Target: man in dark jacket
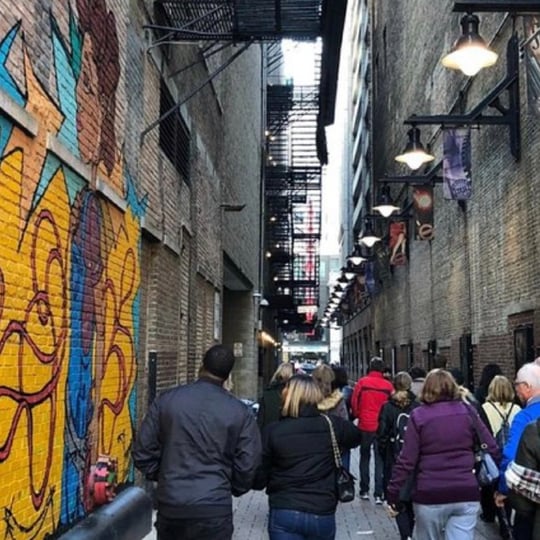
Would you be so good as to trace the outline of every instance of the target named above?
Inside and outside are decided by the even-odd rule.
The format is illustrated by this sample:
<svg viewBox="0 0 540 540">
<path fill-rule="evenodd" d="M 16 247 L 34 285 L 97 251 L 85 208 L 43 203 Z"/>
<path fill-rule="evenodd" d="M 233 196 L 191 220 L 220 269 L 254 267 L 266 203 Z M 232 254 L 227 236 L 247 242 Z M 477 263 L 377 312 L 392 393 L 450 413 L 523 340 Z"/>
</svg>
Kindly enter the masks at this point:
<svg viewBox="0 0 540 540">
<path fill-rule="evenodd" d="M 374 490 L 375 504 L 382 504 L 383 496 L 383 462 L 377 447 L 376 439 L 379 415 L 383 406 L 388 400 L 394 389 L 393 385 L 383 377 L 384 362 L 379 356 L 371 359 L 368 375 L 359 379 L 354 388 L 351 404 L 353 414 L 358 420 L 358 427 L 361 431 L 362 439 L 360 447 L 360 499 L 369 500 L 369 467 L 372 445 L 374 448 L 375 467 Z"/>
<path fill-rule="evenodd" d="M 540 475 L 540 419 L 527 424 L 518 446 L 515 462 L 509 465 L 510 470 L 517 465 L 523 467 L 524 485 L 534 488 L 533 493 L 517 489 L 523 486 L 510 486 L 509 497 L 512 505 L 519 517 L 517 520 L 519 525 L 514 535 L 517 540 L 532 540 L 540 537 L 540 483 L 537 479 Z"/>
<path fill-rule="evenodd" d="M 157 522 L 158 540 L 231 540 L 233 531 L 231 495 L 239 496 L 247 492 L 251 487 L 262 453 L 259 430 L 253 415 L 246 406 L 223 388 L 234 364 L 234 356 L 229 349 L 220 344 L 209 349 L 204 356 L 198 379 L 195 383 L 176 387 L 162 393 L 152 404 L 142 424 L 133 448 L 134 465 L 150 480 L 157 480 Z"/>
</svg>

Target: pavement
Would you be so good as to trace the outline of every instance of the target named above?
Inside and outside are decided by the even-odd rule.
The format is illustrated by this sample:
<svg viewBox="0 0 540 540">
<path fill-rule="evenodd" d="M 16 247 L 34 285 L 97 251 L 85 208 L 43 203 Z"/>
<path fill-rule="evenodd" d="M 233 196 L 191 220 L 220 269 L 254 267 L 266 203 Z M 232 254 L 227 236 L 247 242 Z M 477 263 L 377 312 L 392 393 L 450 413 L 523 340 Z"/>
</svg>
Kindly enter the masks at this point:
<svg viewBox="0 0 540 540">
<path fill-rule="evenodd" d="M 339 503 L 336 513 L 337 532 L 335 540 L 394 540 L 400 540 L 395 520 L 388 517 L 383 506 L 376 506 L 372 499 L 368 501 L 361 500 L 357 497 L 352 503 Z M 268 510 L 267 497 L 264 492 L 252 491 L 234 500 L 234 531 L 233 540 L 268 540 L 267 525 Z M 493 524 L 486 524 L 478 520 L 475 536 L 475 540 L 500 540 L 497 527 Z M 358 471 L 358 450 L 352 452 L 351 461 L 351 471 Z M 142 540 L 157 540 L 157 536 L 154 530 Z"/>
</svg>

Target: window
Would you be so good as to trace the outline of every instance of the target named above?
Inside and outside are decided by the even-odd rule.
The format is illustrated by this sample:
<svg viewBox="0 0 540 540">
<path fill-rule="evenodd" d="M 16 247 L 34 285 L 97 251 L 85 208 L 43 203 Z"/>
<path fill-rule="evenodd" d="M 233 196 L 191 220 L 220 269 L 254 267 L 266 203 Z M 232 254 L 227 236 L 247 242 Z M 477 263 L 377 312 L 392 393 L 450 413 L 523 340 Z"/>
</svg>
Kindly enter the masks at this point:
<svg viewBox="0 0 540 540">
<path fill-rule="evenodd" d="M 179 109 L 164 119 L 160 124 L 159 139 L 159 143 L 160 147 L 172 163 L 185 182 L 190 184 L 190 161 L 191 139 L 189 131 L 185 123 Z M 162 80 L 160 90 L 160 116 L 164 115 L 175 106 L 175 102 L 171 94 Z"/>
</svg>

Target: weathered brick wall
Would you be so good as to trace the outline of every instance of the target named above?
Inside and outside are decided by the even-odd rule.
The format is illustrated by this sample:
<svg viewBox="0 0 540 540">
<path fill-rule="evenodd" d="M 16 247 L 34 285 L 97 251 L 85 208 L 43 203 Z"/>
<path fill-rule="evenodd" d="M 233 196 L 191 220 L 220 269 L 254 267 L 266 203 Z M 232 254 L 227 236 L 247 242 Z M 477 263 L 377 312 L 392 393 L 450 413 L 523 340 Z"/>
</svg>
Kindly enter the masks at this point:
<svg viewBox="0 0 540 540">
<path fill-rule="evenodd" d="M 0 255 L 0 308 L 1 438 L 4 448 L 0 458 L 1 504 L 6 517 L 0 526 L 0 535 L 20 540 L 58 535 L 92 509 L 87 486 L 89 467 L 101 453 L 117 458 L 120 483 L 134 480 L 130 453 L 135 429 L 148 402 L 148 354 L 156 351 L 158 390 L 192 378 L 204 350 L 214 342 L 214 294 L 223 289 L 223 223 L 219 213 L 225 194 L 249 202 L 226 246 L 251 283 L 256 284 L 257 200 L 260 165 L 260 59 L 255 49 L 236 66 L 243 87 L 238 96 L 223 94 L 220 104 L 212 87 L 207 87 L 182 109 L 194 141 L 191 185 L 183 181 L 159 148 L 159 127 L 150 132 L 141 145 L 140 132 L 159 117 L 159 87 L 161 74 L 169 79 L 159 50 L 149 54 L 144 30 L 153 2 L 114 0 L 99 2 L 76 0 L 12 2 L 0 0 L 0 223 L 3 245 Z M 200 66 L 169 83 L 176 96 L 186 95 L 209 74 L 207 66 Z M 197 57 L 198 47 L 186 45 L 172 61 L 171 69 Z M 253 328 L 253 314 L 246 310 L 241 326 Z M 234 122 L 247 114 L 239 132 L 234 133 Z"/>
<path fill-rule="evenodd" d="M 383 281 L 383 292 L 374 299 L 374 338 L 388 345 L 414 341 L 416 360 L 421 361 L 418 351 L 426 348 L 427 341 L 433 339 L 447 344 L 451 365 L 459 366 L 459 336 L 471 332 L 474 345 L 474 371 L 476 382 L 484 364 L 495 361 L 501 364 L 509 377 L 514 376 L 513 316 L 522 313 L 534 324 L 539 301 L 537 264 L 539 216 L 535 209 L 539 186 L 540 145 L 538 120 L 527 111 L 523 72 L 521 82 L 522 159 L 516 164 L 510 153 L 507 127 L 484 127 L 472 133 L 473 196 L 463 211 L 456 202 L 443 200 L 441 185 L 435 186 L 435 239 L 429 243 L 410 240 L 410 264 Z M 406 127 L 401 122 L 412 114 L 442 114 L 451 112 L 463 90 L 463 110 L 471 110 L 505 74 L 505 46 L 511 31 L 511 21 L 502 14 L 481 14 L 481 33 L 501 55 L 498 65 L 477 75 L 468 83 L 463 75 L 444 69 L 439 61 L 459 34 L 459 14 L 452 14 L 450 3 L 442 8 L 440 4 L 423 0 L 401 4 L 387 0 L 371 3 L 373 18 L 373 126 L 374 179 L 386 174 L 409 174 L 408 169 L 398 167 L 393 158 L 404 147 Z M 438 126 L 422 126 L 422 142 L 431 142 L 437 161 L 442 156 L 442 137 Z M 533 331 L 538 339 L 537 323 Z"/>
</svg>

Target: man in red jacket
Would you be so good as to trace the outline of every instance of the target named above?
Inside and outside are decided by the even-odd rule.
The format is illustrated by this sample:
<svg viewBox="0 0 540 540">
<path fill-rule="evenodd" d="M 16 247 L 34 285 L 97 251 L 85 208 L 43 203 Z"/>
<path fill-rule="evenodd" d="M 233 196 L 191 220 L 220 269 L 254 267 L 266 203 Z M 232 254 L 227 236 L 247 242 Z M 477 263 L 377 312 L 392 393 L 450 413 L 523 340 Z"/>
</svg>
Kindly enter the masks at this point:
<svg viewBox="0 0 540 540">
<path fill-rule="evenodd" d="M 370 362 L 370 366 L 367 375 L 359 379 L 354 388 L 351 403 L 352 412 L 358 420 L 358 426 L 362 435 L 360 447 L 360 499 L 369 500 L 369 477 L 371 448 L 374 447 L 375 467 L 374 490 L 375 504 L 383 504 L 383 462 L 376 446 L 376 436 L 378 425 L 379 414 L 383 406 L 388 400 L 394 389 L 392 383 L 383 377 L 384 363 L 380 357 L 373 357 Z"/>
</svg>

